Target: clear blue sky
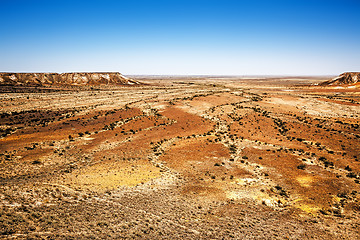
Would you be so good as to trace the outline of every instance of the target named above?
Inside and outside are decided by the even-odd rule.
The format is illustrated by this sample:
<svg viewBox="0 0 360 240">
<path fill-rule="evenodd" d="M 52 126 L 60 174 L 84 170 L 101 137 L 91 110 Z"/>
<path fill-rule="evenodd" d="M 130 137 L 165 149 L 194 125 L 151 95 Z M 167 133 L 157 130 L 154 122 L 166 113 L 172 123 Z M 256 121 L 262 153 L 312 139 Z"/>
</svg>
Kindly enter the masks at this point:
<svg viewBox="0 0 360 240">
<path fill-rule="evenodd" d="M 228 75 L 262 75 L 266 74 L 311 75 L 338 74 L 345 71 L 360 71 L 360 0 L 354 0 L 194 0 L 88 0 L 84 1 L 52 0 L 0 0 L 0 72 L 61 72 L 84 71 L 117 71 L 127 74 L 205 74 Z"/>
</svg>

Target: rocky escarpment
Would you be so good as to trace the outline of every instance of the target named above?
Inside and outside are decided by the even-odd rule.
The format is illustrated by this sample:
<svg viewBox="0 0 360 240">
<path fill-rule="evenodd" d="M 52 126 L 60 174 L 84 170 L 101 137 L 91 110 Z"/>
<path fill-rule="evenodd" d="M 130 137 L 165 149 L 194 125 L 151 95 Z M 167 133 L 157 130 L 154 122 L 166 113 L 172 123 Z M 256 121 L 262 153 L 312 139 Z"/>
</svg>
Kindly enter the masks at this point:
<svg viewBox="0 0 360 240">
<path fill-rule="evenodd" d="M 355 84 L 360 83 L 360 72 L 346 72 L 333 79 L 323 82 L 320 84 L 319 85 L 323 86 L 332 85 L 336 85 L 351 84 Z"/>
<path fill-rule="evenodd" d="M 0 73 L 0 85 L 9 85 L 16 86 L 20 85 L 25 86 L 42 86 L 65 85 L 100 85 L 104 84 L 123 85 L 130 85 L 141 84 L 136 81 L 126 77 L 121 74 L 117 72 L 78 72 L 76 73 Z"/>
</svg>

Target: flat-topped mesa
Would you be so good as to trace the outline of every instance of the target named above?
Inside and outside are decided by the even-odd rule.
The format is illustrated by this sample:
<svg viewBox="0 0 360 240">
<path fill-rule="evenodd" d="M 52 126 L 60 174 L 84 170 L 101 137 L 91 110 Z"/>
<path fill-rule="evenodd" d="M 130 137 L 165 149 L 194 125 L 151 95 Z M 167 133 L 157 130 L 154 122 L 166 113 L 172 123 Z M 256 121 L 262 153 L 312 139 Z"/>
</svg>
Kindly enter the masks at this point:
<svg viewBox="0 0 360 240">
<path fill-rule="evenodd" d="M 132 85 L 136 85 L 141 84 L 133 79 L 128 78 L 117 72 L 75 72 L 73 73 L 0 73 L 0 85 L 13 85 L 34 86 L 39 86 L 72 85 Z"/>
<path fill-rule="evenodd" d="M 319 85 L 323 86 L 330 85 L 336 85 L 351 84 L 355 84 L 360 83 L 360 72 L 346 72 L 333 79 L 329 80 L 328 80 L 319 84 Z"/>
</svg>

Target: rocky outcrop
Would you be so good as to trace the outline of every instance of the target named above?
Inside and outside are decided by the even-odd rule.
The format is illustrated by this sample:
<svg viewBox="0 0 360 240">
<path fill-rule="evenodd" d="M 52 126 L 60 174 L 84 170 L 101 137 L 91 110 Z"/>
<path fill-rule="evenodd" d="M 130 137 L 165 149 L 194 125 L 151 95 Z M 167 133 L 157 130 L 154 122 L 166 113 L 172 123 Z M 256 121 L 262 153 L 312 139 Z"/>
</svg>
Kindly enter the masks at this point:
<svg viewBox="0 0 360 240">
<path fill-rule="evenodd" d="M 136 81 L 126 77 L 117 72 L 77 72 L 75 73 L 11 73 L 0 73 L 0 85 L 10 85 L 15 86 L 19 85 L 26 86 L 43 86 L 66 85 L 100 85 L 104 84 L 123 85 L 130 85 L 141 84 Z"/>
<path fill-rule="evenodd" d="M 323 86 L 332 85 L 338 85 L 349 84 L 353 84 L 360 83 L 360 72 L 346 72 L 333 79 L 320 83 L 319 85 Z"/>
</svg>

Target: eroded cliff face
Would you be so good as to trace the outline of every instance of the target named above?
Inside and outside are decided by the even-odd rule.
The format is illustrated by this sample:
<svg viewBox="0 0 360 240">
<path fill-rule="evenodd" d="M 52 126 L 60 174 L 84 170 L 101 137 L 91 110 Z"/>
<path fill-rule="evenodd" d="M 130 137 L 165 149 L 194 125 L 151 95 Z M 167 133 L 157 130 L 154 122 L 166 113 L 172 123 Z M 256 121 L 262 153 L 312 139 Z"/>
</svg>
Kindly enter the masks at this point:
<svg viewBox="0 0 360 240">
<path fill-rule="evenodd" d="M 15 73 L 0 73 L 0 85 L 15 85 L 32 86 L 63 85 L 99 85 L 103 84 L 126 85 L 130 85 L 141 84 L 136 81 L 126 77 L 121 74 L 117 72 L 78 72 L 76 73 Z"/>
<path fill-rule="evenodd" d="M 336 85 L 351 84 L 355 84 L 360 83 L 360 72 L 346 72 L 333 79 L 326 81 L 320 84 L 321 85 L 325 86 L 326 85 Z"/>
</svg>

